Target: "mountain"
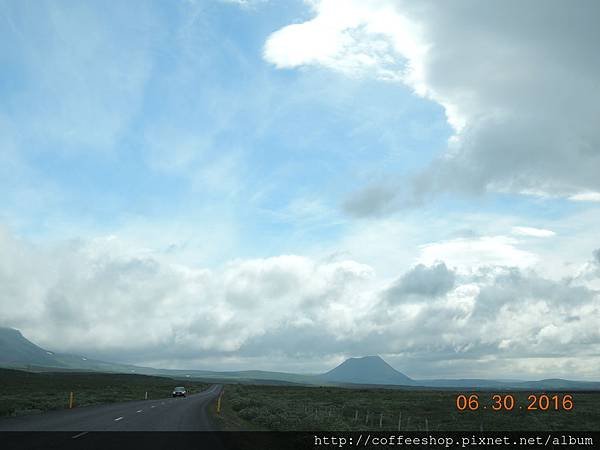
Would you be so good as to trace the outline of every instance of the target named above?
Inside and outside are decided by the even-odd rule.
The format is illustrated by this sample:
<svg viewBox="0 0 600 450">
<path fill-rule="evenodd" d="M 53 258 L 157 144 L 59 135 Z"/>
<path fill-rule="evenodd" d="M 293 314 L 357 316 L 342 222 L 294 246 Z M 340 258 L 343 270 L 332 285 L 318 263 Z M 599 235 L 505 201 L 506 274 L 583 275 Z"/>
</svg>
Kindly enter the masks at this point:
<svg viewBox="0 0 600 450">
<path fill-rule="evenodd" d="M 0 367 L 42 372 L 55 371 L 86 371 L 120 373 L 131 373 L 182 378 L 198 378 L 219 380 L 256 381 L 302 384 L 310 384 L 315 376 L 278 372 L 260 371 L 254 370 L 221 372 L 202 370 L 189 370 L 159 369 L 126 364 L 113 363 L 94 359 L 81 355 L 54 352 L 41 348 L 27 339 L 16 329 L 0 327 Z"/>
<path fill-rule="evenodd" d="M 50 369 L 65 370 L 76 370 L 110 372 L 118 372 L 129 373 L 144 369 L 136 366 L 120 364 L 115 364 L 92 359 L 79 355 L 56 353 L 42 348 L 36 345 L 24 337 L 19 330 L 4 327 L 0 327 L 0 367 L 19 368 L 30 370 L 46 370 Z"/>
<path fill-rule="evenodd" d="M 460 389 L 489 390 L 575 390 L 600 391 L 600 382 L 588 382 L 559 379 L 550 379 L 535 381 L 509 380 L 457 379 L 414 380 L 393 368 L 379 356 L 369 356 L 349 359 L 326 373 L 313 375 L 251 370 L 237 371 L 179 370 L 153 368 L 107 362 L 93 359 L 80 355 L 57 353 L 44 349 L 27 340 L 18 330 L 0 327 L 0 367 L 42 372 L 59 371 L 86 371 L 120 373 L 131 373 L 178 378 L 193 378 L 219 382 L 231 382 L 269 384 L 323 385 L 353 387 L 365 386 L 405 389 L 429 389 L 452 390 Z"/>
<path fill-rule="evenodd" d="M 359 358 L 352 358 L 348 359 L 333 369 L 318 377 L 320 379 L 329 382 L 378 385 L 414 385 L 413 380 L 395 369 L 386 362 L 380 356 L 366 356 Z"/>
<path fill-rule="evenodd" d="M 10 328 L 0 327 L 0 363 L 8 365 L 13 364 L 53 365 L 56 361 L 53 353 L 39 347 L 28 340 L 22 335 L 20 331 Z"/>
</svg>

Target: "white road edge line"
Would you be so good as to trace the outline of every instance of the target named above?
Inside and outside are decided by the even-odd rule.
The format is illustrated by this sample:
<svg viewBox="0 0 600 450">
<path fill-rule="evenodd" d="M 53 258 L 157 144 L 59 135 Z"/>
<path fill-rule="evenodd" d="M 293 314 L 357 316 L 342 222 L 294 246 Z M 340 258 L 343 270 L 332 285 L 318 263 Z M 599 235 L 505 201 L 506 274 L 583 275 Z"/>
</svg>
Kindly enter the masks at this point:
<svg viewBox="0 0 600 450">
<path fill-rule="evenodd" d="M 87 431 L 83 432 L 77 434 L 73 436 L 72 435 L 72 439 L 76 439 L 84 435 L 90 433 Z"/>
<path fill-rule="evenodd" d="M 115 422 L 118 421 L 122 420 L 123 418 L 123 416 L 119 417 L 114 419 Z"/>
</svg>

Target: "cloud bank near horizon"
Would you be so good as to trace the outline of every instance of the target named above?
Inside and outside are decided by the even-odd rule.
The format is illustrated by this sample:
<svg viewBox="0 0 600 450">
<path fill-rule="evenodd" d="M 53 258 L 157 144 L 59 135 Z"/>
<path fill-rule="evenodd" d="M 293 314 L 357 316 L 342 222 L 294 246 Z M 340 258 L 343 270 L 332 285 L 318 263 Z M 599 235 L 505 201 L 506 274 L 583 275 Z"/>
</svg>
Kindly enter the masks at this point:
<svg viewBox="0 0 600 450">
<path fill-rule="evenodd" d="M 380 353 L 411 376 L 486 375 L 492 366 L 507 376 L 566 376 L 575 372 L 582 377 L 598 377 L 594 362 L 600 343 L 596 318 L 600 312 L 600 294 L 587 283 L 600 279 L 598 250 L 574 278 L 557 281 L 542 277 L 532 269 L 485 264 L 469 275 L 439 262 L 429 266 L 419 263 L 387 284 L 377 280 L 373 268 L 349 259 L 316 260 L 296 255 L 233 261 L 218 269 L 196 268 L 164 261 L 157 255 L 141 255 L 120 251 L 117 237 L 88 241 L 71 241 L 48 247 L 24 241 L 5 231 L 0 234 L 0 288 L 2 324 L 18 328 L 35 341 L 55 351 L 77 352 L 141 364 L 167 366 L 183 362 L 187 368 L 221 368 L 258 367 L 283 370 L 320 371 L 348 356 Z"/>
</svg>

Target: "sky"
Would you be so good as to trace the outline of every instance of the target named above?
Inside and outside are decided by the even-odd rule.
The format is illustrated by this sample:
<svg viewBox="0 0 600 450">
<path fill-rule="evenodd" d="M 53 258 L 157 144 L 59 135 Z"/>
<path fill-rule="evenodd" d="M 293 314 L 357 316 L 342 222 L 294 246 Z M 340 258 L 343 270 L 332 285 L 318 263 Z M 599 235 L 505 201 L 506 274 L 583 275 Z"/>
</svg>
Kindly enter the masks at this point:
<svg viewBox="0 0 600 450">
<path fill-rule="evenodd" d="M 312 373 L 328 370 L 349 357 L 377 354 L 412 378 L 562 378 L 600 380 L 600 103 L 599 2 L 582 0 L 575 7 L 564 1 L 447 2 L 391 0 L 206 0 L 148 1 L 0 0 L 0 325 L 15 328 L 44 348 L 108 360 L 160 367 L 225 370 L 260 369 Z"/>
</svg>

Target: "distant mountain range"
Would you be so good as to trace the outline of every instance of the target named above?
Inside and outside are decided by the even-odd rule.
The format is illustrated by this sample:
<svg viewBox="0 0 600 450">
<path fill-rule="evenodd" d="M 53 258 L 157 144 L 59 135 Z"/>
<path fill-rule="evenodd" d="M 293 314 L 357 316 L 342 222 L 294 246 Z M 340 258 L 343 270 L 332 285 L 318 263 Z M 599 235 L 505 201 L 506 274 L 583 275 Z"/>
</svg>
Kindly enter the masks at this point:
<svg viewBox="0 0 600 450">
<path fill-rule="evenodd" d="M 252 370 L 244 371 L 220 371 L 159 369 L 100 361 L 80 355 L 57 353 L 41 348 L 25 338 L 18 330 L 0 327 L 0 367 L 44 372 L 51 371 L 84 371 L 126 373 L 166 376 L 178 378 L 197 378 L 206 380 L 274 384 L 322 385 L 353 387 L 383 387 L 401 389 L 447 389 L 546 390 L 600 390 L 600 382 L 587 382 L 558 379 L 550 379 L 534 381 L 512 381 L 477 379 L 453 379 L 419 380 L 412 379 L 392 367 L 379 356 L 367 356 L 359 358 L 350 358 L 326 373 L 311 375 Z"/>
<path fill-rule="evenodd" d="M 12 368 L 18 368 L 45 371 L 46 369 L 63 370 L 76 370 L 110 372 L 131 372 L 137 370 L 136 366 L 109 363 L 88 358 L 84 356 L 71 354 L 57 353 L 44 349 L 36 345 L 24 337 L 20 331 L 10 328 L 0 327 L 0 366 Z"/>
</svg>

